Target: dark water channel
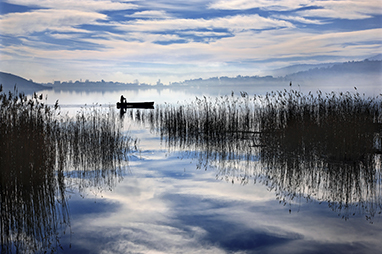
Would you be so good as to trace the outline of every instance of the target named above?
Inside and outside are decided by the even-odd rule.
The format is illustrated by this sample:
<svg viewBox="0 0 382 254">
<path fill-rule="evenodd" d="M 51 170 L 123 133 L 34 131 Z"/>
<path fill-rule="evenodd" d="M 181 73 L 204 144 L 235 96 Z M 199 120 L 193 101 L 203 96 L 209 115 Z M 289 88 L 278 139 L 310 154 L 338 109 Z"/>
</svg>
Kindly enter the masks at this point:
<svg viewBox="0 0 382 254">
<path fill-rule="evenodd" d="M 45 252 L 72 253 L 376 253 L 381 250 L 382 224 L 381 162 L 382 150 L 382 102 L 380 98 L 367 98 L 354 94 L 313 94 L 305 95 L 295 91 L 284 91 L 261 96 L 250 96 L 245 93 L 229 96 L 202 97 L 189 103 L 159 104 L 153 109 L 128 109 L 121 119 L 116 109 L 102 108 L 81 108 L 73 115 L 65 115 L 58 108 L 45 106 L 38 97 L 32 100 L 2 95 L 0 107 L 1 231 L 1 253 L 26 253 Z"/>
</svg>

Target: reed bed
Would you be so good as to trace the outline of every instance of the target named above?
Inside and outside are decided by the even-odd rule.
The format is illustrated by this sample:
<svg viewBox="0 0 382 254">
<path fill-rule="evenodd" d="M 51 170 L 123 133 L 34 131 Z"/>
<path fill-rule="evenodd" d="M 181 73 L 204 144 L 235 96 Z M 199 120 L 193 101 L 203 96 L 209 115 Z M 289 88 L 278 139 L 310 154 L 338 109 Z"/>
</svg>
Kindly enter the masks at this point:
<svg viewBox="0 0 382 254">
<path fill-rule="evenodd" d="M 302 148 L 308 154 L 316 156 L 325 157 L 329 160 L 346 161 L 358 160 L 367 153 L 381 153 L 382 105 L 381 100 L 377 98 L 364 98 L 357 94 L 343 93 L 337 94 L 333 93 L 323 95 L 319 91 L 315 96 L 311 93 L 306 96 L 299 92 L 293 90 L 284 92 L 269 93 L 264 96 L 249 97 L 245 92 L 238 97 L 233 95 L 216 98 L 197 98 L 194 102 L 183 105 L 160 105 L 153 111 L 131 111 L 131 118 L 144 122 L 149 122 L 153 130 L 166 137 L 169 146 L 182 148 L 199 147 L 204 147 L 203 151 L 219 151 L 224 152 L 232 150 L 238 151 L 245 150 L 246 154 L 249 147 L 266 147 L 261 154 L 265 157 L 267 152 L 281 147 L 289 153 L 300 153 Z"/>
<path fill-rule="evenodd" d="M 212 165 L 217 168 L 217 178 L 232 182 L 248 183 L 251 179 L 255 182 L 261 182 L 276 192 L 277 197 L 283 205 L 310 200 L 316 200 L 324 202 L 346 219 L 354 214 L 365 213 L 368 219 L 382 211 L 381 179 L 382 129 L 382 101 L 379 97 L 367 98 L 355 92 L 322 94 L 321 92 L 305 94 L 294 90 L 285 90 L 260 96 L 256 95 L 251 98 L 245 91 L 238 96 L 233 95 L 214 98 L 197 98 L 193 103 L 172 105 L 167 104 L 158 106 L 154 111 L 136 111 L 131 113 L 131 118 L 140 122 L 149 123 L 153 131 L 158 132 L 165 141 L 169 149 L 177 149 L 184 150 L 186 154 L 198 160 L 197 167 L 206 169 Z"/>
<path fill-rule="evenodd" d="M 90 186 L 100 189 L 113 187 L 118 178 L 122 177 L 122 165 L 127 159 L 127 153 L 131 147 L 132 138 L 122 135 L 114 111 L 104 112 L 99 108 L 85 109 L 79 112 L 75 117 L 61 116 L 58 104 L 51 106 L 44 104 L 42 95 L 28 98 L 23 94 L 17 94 L 16 90 L 7 94 L 0 92 L 0 182 L 1 200 L 0 205 L 1 253 L 32 253 L 49 251 L 54 252 L 61 247 L 59 243 L 59 232 L 65 231 L 66 227 L 70 224 L 69 210 L 67 204 L 67 188 L 75 188 L 80 191 Z"/>
</svg>

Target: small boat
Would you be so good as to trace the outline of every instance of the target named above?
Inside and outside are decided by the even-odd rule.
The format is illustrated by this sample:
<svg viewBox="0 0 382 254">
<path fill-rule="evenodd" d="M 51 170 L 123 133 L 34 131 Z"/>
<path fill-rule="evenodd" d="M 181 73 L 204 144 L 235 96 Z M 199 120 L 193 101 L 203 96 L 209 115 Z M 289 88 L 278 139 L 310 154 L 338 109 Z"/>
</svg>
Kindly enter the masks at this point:
<svg viewBox="0 0 382 254">
<path fill-rule="evenodd" d="M 154 102 L 126 102 L 120 103 L 122 102 L 117 102 L 117 109 L 137 108 L 147 109 L 151 109 L 154 108 Z"/>
</svg>

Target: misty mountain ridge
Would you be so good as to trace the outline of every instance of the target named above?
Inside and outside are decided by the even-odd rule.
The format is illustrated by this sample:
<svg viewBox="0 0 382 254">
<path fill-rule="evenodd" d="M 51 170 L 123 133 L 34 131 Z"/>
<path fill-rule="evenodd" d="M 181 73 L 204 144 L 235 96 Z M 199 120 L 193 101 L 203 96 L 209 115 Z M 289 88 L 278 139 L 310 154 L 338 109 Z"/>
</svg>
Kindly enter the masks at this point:
<svg viewBox="0 0 382 254">
<path fill-rule="evenodd" d="M 295 73 L 289 74 L 285 76 L 286 78 L 295 77 L 301 78 L 306 77 L 315 77 L 319 78 L 322 75 L 350 74 L 361 74 L 378 73 L 382 75 L 382 61 L 378 60 L 372 60 L 366 59 L 363 61 L 357 61 L 347 62 L 340 64 L 329 65 L 329 66 L 320 68 L 316 67 L 305 71 L 300 71 Z"/>
<path fill-rule="evenodd" d="M 382 61 L 382 54 L 377 54 L 362 61 L 358 61 L 338 62 L 325 63 L 317 64 L 298 64 L 285 67 L 277 69 L 270 71 L 270 75 L 277 76 L 285 76 L 298 73 L 315 69 L 329 68 L 335 66 L 350 63 L 361 63 L 367 61 Z"/>
<path fill-rule="evenodd" d="M 312 69 L 321 68 L 326 68 L 331 67 L 335 65 L 342 64 L 342 62 L 335 62 L 331 63 L 311 64 L 298 64 L 285 67 L 277 69 L 275 69 L 269 72 L 270 75 L 275 76 L 281 77 L 300 72 L 304 71 L 308 71 Z"/>
<path fill-rule="evenodd" d="M 374 56 L 366 59 L 365 60 L 380 61 L 382 61 L 382 54 L 378 54 Z"/>
</svg>

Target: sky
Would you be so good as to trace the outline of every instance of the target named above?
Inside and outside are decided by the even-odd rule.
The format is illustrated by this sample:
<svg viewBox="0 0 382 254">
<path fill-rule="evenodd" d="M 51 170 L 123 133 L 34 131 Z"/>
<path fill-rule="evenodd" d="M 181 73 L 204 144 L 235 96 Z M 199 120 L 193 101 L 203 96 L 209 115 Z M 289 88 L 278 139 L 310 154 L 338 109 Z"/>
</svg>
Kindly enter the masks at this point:
<svg viewBox="0 0 382 254">
<path fill-rule="evenodd" d="M 267 71 L 295 64 L 312 64 L 330 62 L 341 62 L 364 59 L 382 53 L 382 0 L 334 0 L 330 1 L 302 0 L 191 0 L 187 1 L 167 0 L 38 0 L 0 0 L 0 71 L 7 72 L 41 83 L 60 81 L 78 80 L 132 82 L 136 81 L 153 84 L 159 79 L 165 84 L 192 78 L 206 78 L 219 76 L 256 75 L 266 75 Z"/>
</svg>

